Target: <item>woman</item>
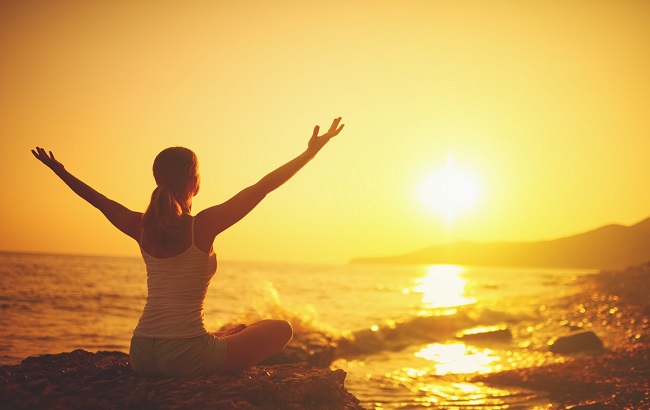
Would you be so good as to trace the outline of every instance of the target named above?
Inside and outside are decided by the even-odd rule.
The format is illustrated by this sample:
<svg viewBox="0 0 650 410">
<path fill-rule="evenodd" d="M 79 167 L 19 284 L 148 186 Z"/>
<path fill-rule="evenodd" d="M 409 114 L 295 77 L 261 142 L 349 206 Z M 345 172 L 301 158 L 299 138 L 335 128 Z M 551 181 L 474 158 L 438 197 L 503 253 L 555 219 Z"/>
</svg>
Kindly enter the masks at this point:
<svg viewBox="0 0 650 410">
<path fill-rule="evenodd" d="M 240 325 L 224 332 L 210 333 L 206 330 L 203 319 L 203 304 L 209 283 L 216 270 L 216 255 L 212 246 L 216 236 L 243 218 L 269 193 L 287 181 L 319 152 L 328 141 L 341 132 L 340 117 L 335 119 L 327 132 L 319 136 L 319 126 L 315 127 L 306 150 L 295 158 L 267 175 L 255 184 L 246 188 L 224 203 L 210 207 L 192 217 L 191 212 L 192 199 L 199 191 L 200 181 L 197 159 L 193 152 L 186 148 L 174 147 L 163 150 L 154 160 L 153 171 L 157 186 L 152 194 L 150 203 L 145 213 L 135 212 L 104 196 L 69 173 L 52 153 L 38 147 L 32 153 L 66 183 L 73 191 L 102 212 L 115 227 L 138 243 L 147 269 L 148 299 L 133 335 L 130 348 L 131 364 L 135 372 L 142 375 L 178 377 L 207 375 L 218 371 L 230 372 L 243 370 L 281 351 L 293 336 L 291 325 L 285 320 L 263 320 L 248 326 Z"/>
</svg>

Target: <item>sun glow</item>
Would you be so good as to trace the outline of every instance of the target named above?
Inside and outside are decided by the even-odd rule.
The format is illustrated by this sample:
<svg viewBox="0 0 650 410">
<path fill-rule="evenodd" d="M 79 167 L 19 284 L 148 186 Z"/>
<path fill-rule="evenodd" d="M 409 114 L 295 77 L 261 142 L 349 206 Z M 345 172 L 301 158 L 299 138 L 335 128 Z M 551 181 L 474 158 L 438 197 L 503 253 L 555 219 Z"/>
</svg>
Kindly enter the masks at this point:
<svg viewBox="0 0 650 410">
<path fill-rule="evenodd" d="M 451 154 L 447 160 L 445 167 L 431 174 L 423 180 L 419 187 L 419 196 L 421 201 L 430 209 L 440 214 L 448 225 L 452 225 L 457 216 L 466 211 L 477 203 L 479 196 L 479 186 L 477 180 L 471 174 L 464 170 L 457 167 Z"/>
</svg>

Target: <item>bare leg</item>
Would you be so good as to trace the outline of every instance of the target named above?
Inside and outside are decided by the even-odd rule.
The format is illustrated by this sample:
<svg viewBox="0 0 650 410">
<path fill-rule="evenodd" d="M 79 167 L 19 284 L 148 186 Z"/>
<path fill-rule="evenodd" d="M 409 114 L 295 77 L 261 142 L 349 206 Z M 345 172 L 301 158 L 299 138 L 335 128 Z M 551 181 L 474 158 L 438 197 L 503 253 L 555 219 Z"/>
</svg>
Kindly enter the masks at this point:
<svg viewBox="0 0 650 410">
<path fill-rule="evenodd" d="M 223 337 L 227 344 L 227 351 L 222 371 L 227 372 L 234 372 L 243 370 L 252 366 L 275 354 L 280 352 L 293 337 L 293 332 L 289 322 L 282 320 L 277 320 L 269 319 L 257 322 L 250 325 L 235 334 L 231 334 Z"/>
<path fill-rule="evenodd" d="M 216 336 L 222 338 L 229 335 L 237 333 L 246 328 L 246 324 L 239 324 L 235 326 L 227 329 L 226 329 L 215 332 L 211 332 Z"/>
</svg>

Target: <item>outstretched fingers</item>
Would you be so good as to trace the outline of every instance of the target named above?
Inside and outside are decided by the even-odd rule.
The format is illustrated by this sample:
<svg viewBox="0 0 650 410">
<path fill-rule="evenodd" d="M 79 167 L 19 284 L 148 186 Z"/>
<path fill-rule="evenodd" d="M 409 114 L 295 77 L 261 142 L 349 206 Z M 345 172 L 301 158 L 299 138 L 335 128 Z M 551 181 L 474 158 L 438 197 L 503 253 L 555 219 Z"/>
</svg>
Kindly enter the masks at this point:
<svg viewBox="0 0 650 410">
<path fill-rule="evenodd" d="M 44 148 L 40 147 L 36 147 L 36 150 L 31 150 L 32 154 L 45 165 L 53 169 L 56 167 L 63 167 L 63 165 L 55 158 L 54 154 L 50 151 L 46 152 Z"/>
<path fill-rule="evenodd" d="M 333 121 L 328 131 L 321 135 L 318 135 L 320 128 L 318 125 L 315 126 L 313 132 L 312 136 L 308 144 L 308 148 L 312 153 L 316 153 L 332 138 L 339 134 L 342 129 L 343 129 L 344 125 L 340 125 L 341 117 L 336 117 Z"/>
<path fill-rule="evenodd" d="M 333 121 L 331 126 L 326 135 L 328 135 L 330 138 L 335 136 L 338 135 L 345 125 L 343 124 L 339 126 L 340 122 L 342 118 L 338 117 L 333 120 Z"/>
<path fill-rule="evenodd" d="M 36 147 L 36 151 L 32 149 L 31 151 L 34 156 L 41 161 L 43 161 L 43 157 L 47 157 L 47 155 L 44 150 L 44 149 L 40 147 Z"/>
<path fill-rule="evenodd" d="M 330 133 L 335 132 L 338 127 L 339 122 L 340 124 L 341 118 L 342 117 L 338 117 L 333 120 L 333 121 L 328 132 Z"/>
</svg>

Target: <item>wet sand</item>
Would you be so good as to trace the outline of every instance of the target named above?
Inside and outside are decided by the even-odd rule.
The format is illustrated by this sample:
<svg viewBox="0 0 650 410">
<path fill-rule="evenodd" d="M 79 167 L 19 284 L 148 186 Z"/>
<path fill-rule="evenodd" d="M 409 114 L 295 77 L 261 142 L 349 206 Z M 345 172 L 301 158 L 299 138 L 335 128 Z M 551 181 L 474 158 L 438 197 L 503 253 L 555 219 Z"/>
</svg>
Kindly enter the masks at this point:
<svg viewBox="0 0 650 410">
<path fill-rule="evenodd" d="M 618 272 L 605 272 L 580 278 L 583 291 L 570 297 L 569 310 L 553 312 L 551 319 L 572 330 L 591 330 L 603 338 L 604 348 L 598 351 L 584 352 L 566 356 L 566 361 L 562 363 L 477 376 L 472 380 L 498 386 L 513 386 L 548 392 L 551 400 L 566 408 L 582 409 L 619 408 L 633 409 L 650 408 L 650 263 Z"/>
</svg>

